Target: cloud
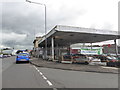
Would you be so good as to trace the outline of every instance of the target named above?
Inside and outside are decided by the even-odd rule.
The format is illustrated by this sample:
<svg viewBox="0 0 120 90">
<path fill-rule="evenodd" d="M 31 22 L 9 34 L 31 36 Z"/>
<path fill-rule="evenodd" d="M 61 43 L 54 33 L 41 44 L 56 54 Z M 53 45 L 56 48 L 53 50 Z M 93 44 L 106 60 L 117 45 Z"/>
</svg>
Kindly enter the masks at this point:
<svg viewBox="0 0 120 90">
<path fill-rule="evenodd" d="M 39 2 L 41 3 L 45 3 L 47 7 L 47 31 L 49 31 L 56 25 L 69 25 L 82 27 L 104 29 L 117 30 L 117 24 L 116 26 L 117 20 L 117 0 L 72 0 L 62 0 L 41 0 L 43 1 L 37 0 L 30 0 L 33 1 Z M 20 48 L 27 47 L 32 47 L 33 45 L 33 41 L 35 37 L 40 35 L 40 36 L 44 35 L 45 31 L 44 30 L 44 6 L 32 4 L 25 2 L 25 0 L 19 0 L 19 2 L 17 2 L 17 0 L 12 1 L 14 2 L 8 2 L 7 1 L 3 3 L 2 4 L 2 13 L 0 13 L 0 16 L 2 16 L 2 23 L 0 20 L 0 25 L 2 25 L 2 29 L 3 43 L 1 43 L 5 46 L 13 46 L 13 43 L 16 45 L 16 47 L 22 47 Z M 18 42 L 16 43 L 13 42 Z"/>
<path fill-rule="evenodd" d="M 3 40 L 2 44 L 9 46 L 13 46 L 13 44 L 20 45 L 18 46 L 27 45 L 33 45 L 33 43 L 32 43 L 35 36 L 42 35 L 40 36 L 44 35 L 45 31 L 44 30 L 44 7 L 41 7 L 36 5 L 34 6 L 28 3 L 22 3 L 10 2 L 8 3 L 3 3 L 2 12 L 2 23 L 1 21 L 0 25 L 2 25 L 2 32 Z M 47 10 L 47 29 L 48 31 L 52 29 L 55 25 L 60 24 L 64 24 L 69 25 L 73 23 L 72 20 L 76 19 L 77 15 L 79 14 L 83 15 L 83 11 L 85 10 L 80 10 L 76 9 L 72 12 L 70 12 L 71 10 L 66 7 L 65 9 L 63 3 L 58 9 L 58 11 L 56 11 L 57 9 L 53 9 L 54 7 L 50 9 L 48 7 Z M 26 37 L 26 41 L 24 40 Z M 72 7 L 69 7 L 70 8 L 72 9 Z M 25 36 L 26 34 L 27 36 L 27 37 Z M 18 43 L 13 43 L 16 42 Z M 63 9 L 65 10 L 62 10 Z M 54 12 L 56 13 L 53 13 Z M 23 43 L 20 43 L 21 42 Z"/>
<path fill-rule="evenodd" d="M 41 32 L 44 32 L 42 31 L 43 27 L 43 19 L 40 14 L 39 12 L 35 14 L 36 11 L 31 10 L 31 11 L 29 10 L 30 8 L 27 9 L 27 8 L 24 3 L 19 3 L 21 4 L 17 3 L 5 3 L 4 5 L 3 3 L 2 21 L 3 19 L 2 23 L 2 27 L 4 31 L 2 32 L 13 32 L 22 34 L 25 33 L 29 34 L 28 33 L 32 34 L 34 31 L 34 29 L 39 30 L 41 29 Z M 26 11 L 23 11 L 24 10 Z"/>
<path fill-rule="evenodd" d="M 19 34 L 12 32 L 10 33 L 2 33 L 2 37 L 3 35 L 2 39 L 6 41 L 12 40 L 16 40 L 17 42 L 21 42 L 22 41 L 26 38 L 26 34 Z"/>
<path fill-rule="evenodd" d="M 25 41 L 26 37 L 26 34 L 18 34 L 13 32 L 9 33 L 3 33 L 2 31 L 2 36 L 1 41 L 2 39 L 2 44 L 8 47 L 11 47 L 15 45 L 13 44 L 19 44 L 17 43 L 21 44 L 20 43 Z M 1 34 L 1 33 L 0 32 L 0 34 Z"/>
</svg>

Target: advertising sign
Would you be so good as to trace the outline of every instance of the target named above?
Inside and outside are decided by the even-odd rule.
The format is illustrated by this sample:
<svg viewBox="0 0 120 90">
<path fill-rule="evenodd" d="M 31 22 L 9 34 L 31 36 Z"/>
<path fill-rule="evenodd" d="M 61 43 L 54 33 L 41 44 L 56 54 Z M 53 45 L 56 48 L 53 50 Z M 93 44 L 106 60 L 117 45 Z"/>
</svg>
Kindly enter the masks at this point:
<svg viewBox="0 0 120 90">
<path fill-rule="evenodd" d="M 98 55 L 102 54 L 102 49 L 101 48 L 97 49 L 87 49 L 83 48 L 85 49 L 81 49 L 81 54 L 89 54 Z"/>
</svg>

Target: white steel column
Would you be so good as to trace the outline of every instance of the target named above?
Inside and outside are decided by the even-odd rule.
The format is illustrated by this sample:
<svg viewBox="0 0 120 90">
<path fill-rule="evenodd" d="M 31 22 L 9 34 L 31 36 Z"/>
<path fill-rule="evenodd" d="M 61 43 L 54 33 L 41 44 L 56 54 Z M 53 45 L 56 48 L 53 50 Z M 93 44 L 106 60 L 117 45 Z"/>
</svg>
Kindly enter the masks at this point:
<svg viewBox="0 0 120 90">
<path fill-rule="evenodd" d="M 91 44 L 91 51 L 92 49 L 92 42 Z"/>
<path fill-rule="evenodd" d="M 54 37 L 51 38 L 52 48 L 52 59 L 54 62 Z"/>
<path fill-rule="evenodd" d="M 85 48 L 85 44 L 84 42 L 82 48 Z"/>
<path fill-rule="evenodd" d="M 116 39 L 114 40 L 115 46 L 115 50 L 117 56 L 118 54 L 118 49 Z"/>
<path fill-rule="evenodd" d="M 58 60 L 59 52 L 59 47 L 57 43 L 57 51 L 56 52 L 57 58 Z"/>
</svg>

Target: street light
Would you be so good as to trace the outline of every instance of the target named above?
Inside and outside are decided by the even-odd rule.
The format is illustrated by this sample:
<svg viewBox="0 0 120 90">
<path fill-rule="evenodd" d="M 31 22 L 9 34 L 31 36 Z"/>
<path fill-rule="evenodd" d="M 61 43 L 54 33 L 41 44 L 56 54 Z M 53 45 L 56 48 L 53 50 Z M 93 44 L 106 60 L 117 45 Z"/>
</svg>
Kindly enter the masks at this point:
<svg viewBox="0 0 120 90">
<path fill-rule="evenodd" d="M 27 2 L 36 4 L 43 5 L 45 8 L 45 59 L 47 59 L 47 40 L 46 35 L 47 31 L 47 27 L 46 14 L 46 5 L 42 3 L 34 2 L 27 0 L 25 1 Z"/>
</svg>

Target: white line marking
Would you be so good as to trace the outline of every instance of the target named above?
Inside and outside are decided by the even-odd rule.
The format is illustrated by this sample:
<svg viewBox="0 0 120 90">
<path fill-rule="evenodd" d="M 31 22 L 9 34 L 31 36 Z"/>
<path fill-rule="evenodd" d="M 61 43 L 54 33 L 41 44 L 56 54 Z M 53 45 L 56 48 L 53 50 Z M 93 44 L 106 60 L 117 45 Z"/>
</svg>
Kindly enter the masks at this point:
<svg viewBox="0 0 120 90">
<path fill-rule="evenodd" d="M 37 67 L 36 70 L 38 70 Z"/>
<path fill-rule="evenodd" d="M 113 67 L 106 67 L 100 66 L 103 68 L 112 69 L 116 69 L 117 70 L 119 68 Z"/>
<path fill-rule="evenodd" d="M 47 79 L 44 75 L 43 77 L 42 75 L 43 79 L 47 80 Z"/>
<path fill-rule="evenodd" d="M 42 74 L 43 76 L 43 73 L 39 72 L 41 76 Z"/>
<path fill-rule="evenodd" d="M 49 80 L 45 81 L 50 85 L 48 86 L 52 86 L 52 84 Z"/>
<path fill-rule="evenodd" d="M 36 66 L 35 69 L 37 70 Z"/>
<path fill-rule="evenodd" d="M 35 66 L 32 67 L 37 68 Z"/>
<path fill-rule="evenodd" d="M 41 72 L 39 70 L 36 71 Z"/>
<path fill-rule="evenodd" d="M 54 85 L 44 76 L 42 72 L 41 73 L 39 69 L 38 71 L 38 68 L 34 67 L 36 66 L 33 66 L 39 73 L 42 77 L 44 79 L 45 79 L 49 86 L 50 86 Z"/>
</svg>

